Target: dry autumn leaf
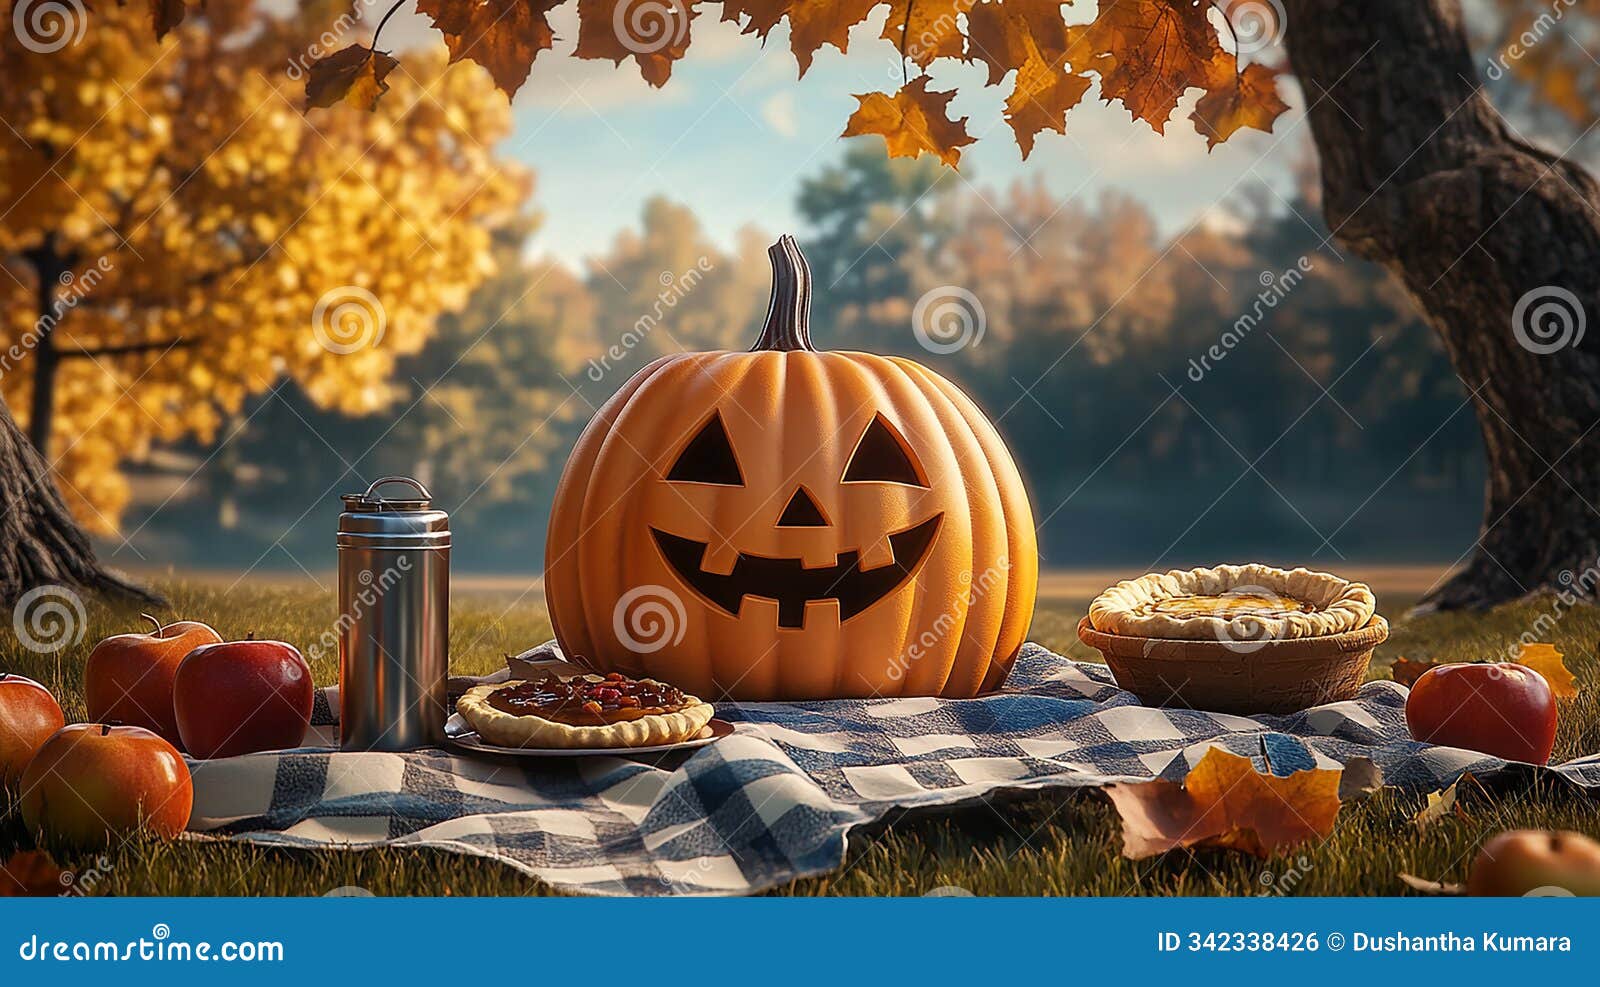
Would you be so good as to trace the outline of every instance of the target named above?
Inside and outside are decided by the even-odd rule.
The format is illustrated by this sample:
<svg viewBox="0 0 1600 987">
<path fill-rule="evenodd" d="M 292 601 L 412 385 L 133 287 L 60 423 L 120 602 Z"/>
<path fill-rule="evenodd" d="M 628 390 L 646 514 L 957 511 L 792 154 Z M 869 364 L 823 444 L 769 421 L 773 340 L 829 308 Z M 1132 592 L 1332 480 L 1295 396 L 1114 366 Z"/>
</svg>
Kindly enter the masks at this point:
<svg viewBox="0 0 1600 987">
<path fill-rule="evenodd" d="M 352 45 L 329 57 L 311 64 L 307 86 L 307 107 L 329 107 L 342 100 L 369 111 L 375 109 L 379 97 L 390 89 L 385 78 L 399 63 L 387 52 L 378 52 L 361 45 Z"/>
<path fill-rule="evenodd" d="M 1557 698 L 1575 698 L 1578 693 L 1576 676 L 1565 665 L 1562 653 L 1550 643 L 1524 643 L 1514 661 L 1539 673 L 1546 681 Z"/>
<path fill-rule="evenodd" d="M 915 157 L 924 152 L 935 154 L 946 164 L 954 167 L 959 161 L 961 147 L 974 141 L 965 128 L 967 117 L 952 121 L 948 115 L 948 103 L 955 92 L 931 92 L 926 89 L 927 77 L 920 77 L 905 85 L 893 98 L 881 93 L 857 94 L 858 108 L 848 121 L 842 136 L 877 134 L 884 138 L 890 155 Z"/>
<path fill-rule="evenodd" d="M 1331 833 L 1339 810 L 1340 770 L 1312 769 L 1281 777 L 1257 772 L 1251 760 L 1213 746 L 1180 784 L 1159 779 L 1147 782 L 1109 785 L 1105 790 L 1122 820 L 1124 857 L 1142 859 L 1173 849 L 1201 847 L 1234 849 L 1261 857 Z"/>
<path fill-rule="evenodd" d="M 846 52 L 851 31 L 882 5 L 889 8 L 880 35 L 906 63 L 925 70 L 937 61 L 983 61 L 992 86 L 1014 71 L 1016 77 L 1003 113 L 1025 158 L 1044 129 L 1065 134 L 1065 115 L 1083 99 L 1097 74 L 1102 98 L 1119 102 L 1160 132 L 1187 89 L 1205 90 L 1191 118 L 1212 147 L 1245 127 L 1268 131 L 1287 107 L 1277 92 L 1277 71 L 1255 61 L 1241 70 L 1237 56 L 1220 45 L 1212 4 L 1183 0 L 1100 0 L 1094 20 L 1068 27 L 1058 0 L 725 0 L 720 17 L 763 41 L 786 19 L 790 46 L 802 78 L 824 44 Z M 555 41 L 547 15 L 572 0 L 418 0 L 417 7 L 443 35 L 454 61 L 469 59 L 485 66 L 499 89 L 513 96 L 527 80 L 534 60 Z M 688 50 L 700 0 L 576 0 L 579 32 L 574 55 L 580 59 L 634 60 L 650 85 L 663 86 Z M 949 121 L 944 109 L 951 92 L 928 91 L 928 75 L 909 81 L 899 92 L 864 95 L 845 132 L 883 134 L 891 155 L 910 156 L 929 151 L 954 167 L 961 147 L 973 142 L 962 121 Z M 392 65 L 377 57 L 362 61 L 347 48 L 315 64 L 307 88 L 310 105 L 329 105 L 342 97 L 369 107 L 386 88 L 382 79 Z M 182 18 L 183 0 L 151 0 L 158 28 Z"/>
<path fill-rule="evenodd" d="M 60 894 L 66 883 L 62 880 L 64 872 L 54 861 L 47 852 L 36 850 L 14 852 L 0 867 L 0 897 L 31 897 L 52 896 Z"/>
<path fill-rule="evenodd" d="M 498 88 L 513 97 L 526 79 L 537 54 L 554 46 L 554 35 L 547 18 L 549 12 L 565 0 L 492 0 L 471 4 L 452 3 L 447 0 L 419 0 L 417 10 L 431 18 L 435 27 L 443 34 L 452 62 L 466 59 L 477 62 L 489 72 Z"/>
<path fill-rule="evenodd" d="M 1391 667 L 1392 680 L 1409 688 L 1413 687 L 1423 674 L 1432 669 L 1448 663 L 1432 660 L 1413 660 L 1402 657 L 1395 659 Z"/>
</svg>

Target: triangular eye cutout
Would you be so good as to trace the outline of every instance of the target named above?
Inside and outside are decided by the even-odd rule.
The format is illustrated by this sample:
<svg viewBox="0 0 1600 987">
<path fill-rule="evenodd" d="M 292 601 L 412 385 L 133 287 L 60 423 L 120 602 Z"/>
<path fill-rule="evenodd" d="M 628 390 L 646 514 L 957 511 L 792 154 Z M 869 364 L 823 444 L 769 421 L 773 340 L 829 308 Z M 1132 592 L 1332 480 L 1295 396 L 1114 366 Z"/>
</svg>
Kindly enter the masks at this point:
<svg viewBox="0 0 1600 987">
<path fill-rule="evenodd" d="M 690 482 L 742 486 L 744 481 L 720 415 L 715 412 L 679 455 L 667 477 L 669 481 Z"/>
<path fill-rule="evenodd" d="M 784 510 L 777 523 L 777 527 L 826 527 L 828 523 L 821 510 L 809 493 L 802 487 L 797 488 Z"/>
<path fill-rule="evenodd" d="M 890 482 L 923 487 L 927 486 L 905 443 L 880 413 L 872 420 L 852 456 L 842 482 Z"/>
</svg>

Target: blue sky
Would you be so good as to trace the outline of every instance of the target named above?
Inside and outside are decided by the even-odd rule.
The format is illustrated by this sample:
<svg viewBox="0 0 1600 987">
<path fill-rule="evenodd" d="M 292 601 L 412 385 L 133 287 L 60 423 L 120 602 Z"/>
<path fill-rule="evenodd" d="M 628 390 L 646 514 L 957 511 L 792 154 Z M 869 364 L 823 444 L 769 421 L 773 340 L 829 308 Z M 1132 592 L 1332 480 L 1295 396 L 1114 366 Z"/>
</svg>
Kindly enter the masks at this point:
<svg viewBox="0 0 1600 987">
<path fill-rule="evenodd" d="M 729 247 L 738 228 L 752 223 L 771 233 L 799 228 L 794 202 L 800 180 L 840 157 L 846 144 L 837 137 L 856 104 L 850 94 L 899 88 L 899 54 L 879 36 L 887 7 L 854 30 L 848 56 L 826 46 L 801 81 L 782 24 L 765 44 L 718 20 L 716 7 L 694 20 L 689 51 L 662 90 L 644 84 L 633 62 L 581 61 L 569 56 L 577 31 L 571 4 L 551 17 L 559 40 L 555 51 L 542 53 L 514 104 L 515 130 L 501 151 L 531 166 L 539 175 L 535 203 L 546 219 L 531 249 L 574 264 L 604 249 L 618 230 L 637 223 L 643 202 L 658 194 L 691 206 L 716 242 Z M 1092 94 L 1067 116 L 1069 137 L 1045 132 L 1025 163 L 1000 112 L 1010 81 L 983 89 L 984 68 L 945 61 L 934 63 L 932 89 L 962 87 L 951 112 L 969 116 L 968 131 L 981 139 L 962 156 L 961 178 L 979 189 L 1002 188 L 1015 179 L 1041 176 L 1059 196 L 1095 196 L 1107 188 L 1131 193 L 1149 206 L 1167 232 L 1183 229 L 1230 196 L 1269 187 L 1286 194 L 1291 163 L 1303 153 L 1308 137 L 1298 91 L 1291 91 L 1292 112 L 1279 119 L 1274 136 L 1246 130 L 1210 154 L 1187 118 L 1195 93 L 1184 100 L 1162 136 Z M 405 14 L 384 32 L 400 46 L 437 39 L 423 18 Z"/>
</svg>

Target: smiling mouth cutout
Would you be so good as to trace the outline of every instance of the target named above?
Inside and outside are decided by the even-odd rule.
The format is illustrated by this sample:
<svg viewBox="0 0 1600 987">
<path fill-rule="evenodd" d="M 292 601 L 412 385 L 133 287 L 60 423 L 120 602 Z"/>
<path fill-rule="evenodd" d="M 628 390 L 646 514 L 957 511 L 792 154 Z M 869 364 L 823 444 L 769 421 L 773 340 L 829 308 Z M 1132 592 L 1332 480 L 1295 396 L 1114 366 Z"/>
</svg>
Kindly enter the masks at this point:
<svg viewBox="0 0 1600 987">
<path fill-rule="evenodd" d="M 815 600 L 838 600 L 841 622 L 852 618 L 902 586 L 915 571 L 934 541 L 943 516 L 942 512 L 913 527 L 888 535 L 895 561 L 870 569 L 860 569 L 858 550 L 838 554 L 834 566 L 807 569 L 799 558 L 775 558 L 741 553 L 730 573 L 724 575 L 705 571 L 701 564 L 708 544 L 650 528 L 663 555 L 682 581 L 733 617 L 739 614 L 744 596 L 775 600 L 779 604 L 778 627 L 794 629 L 803 628 L 806 604 Z"/>
</svg>

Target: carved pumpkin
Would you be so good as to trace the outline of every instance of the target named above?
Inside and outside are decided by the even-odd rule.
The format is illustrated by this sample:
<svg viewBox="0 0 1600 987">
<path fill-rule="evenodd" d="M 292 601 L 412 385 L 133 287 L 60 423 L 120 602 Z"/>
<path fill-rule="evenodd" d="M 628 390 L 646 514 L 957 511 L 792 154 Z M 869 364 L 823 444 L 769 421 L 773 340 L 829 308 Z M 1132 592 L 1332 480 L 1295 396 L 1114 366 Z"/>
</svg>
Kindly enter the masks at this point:
<svg viewBox="0 0 1600 987">
<path fill-rule="evenodd" d="M 956 386 L 912 360 L 854 352 L 817 352 L 809 340 L 810 273 L 793 239 L 785 236 L 768 251 L 775 271 L 772 302 L 761 337 L 750 352 L 695 352 L 661 358 L 640 371 L 597 413 L 577 443 L 557 489 L 547 544 L 545 593 L 558 639 L 566 653 L 601 669 L 657 678 L 709 699 L 767 700 L 885 696 L 970 696 L 999 686 L 1014 660 L 1031 621 L 1038 567 L 1032 513 L 1015 465 L 991 423 Z"/>
</svg>

